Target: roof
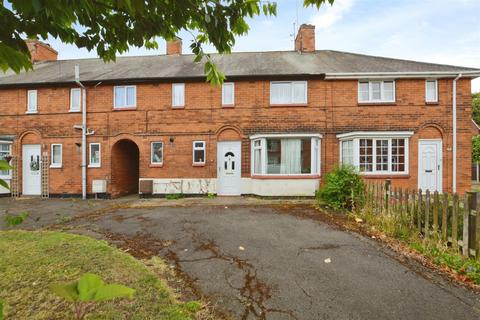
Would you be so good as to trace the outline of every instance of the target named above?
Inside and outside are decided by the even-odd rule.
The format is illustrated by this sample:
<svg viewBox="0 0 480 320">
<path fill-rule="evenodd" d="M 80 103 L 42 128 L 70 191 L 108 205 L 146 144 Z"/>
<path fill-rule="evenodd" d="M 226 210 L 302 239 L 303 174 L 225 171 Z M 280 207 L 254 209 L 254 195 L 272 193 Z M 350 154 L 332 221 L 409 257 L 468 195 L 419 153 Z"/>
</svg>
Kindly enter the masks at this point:
<svg viewBox="0 0 480 320">
<path fill-rule="evenodd" d="M 224 72 L 228 78 L 280 77 L 284 76 L 320 77 L 330 74 L 383 73 L 445 73 L 480 72 L 480 69 L 387 58 L 360 54 L 328 50 L 320 50 L 312 53 L 300 53 L 296 51 L 243 52 L 227 55 L 211 54 L 212 58 L 220 70 Z M 125 57 L 118 57 L 116 62 L 105 63 L 100 59 L 80 59 L 49 61 L 35 64 L 33 71 L 16 74 L 9 72 L 0 75 L 0 86 L 40 85 L 70 83 L 74 82 L 74 65 L 79 65 L 82 82 L 99 82 L 164 80 L 204 78 L 203 63 L 197 63 L 193 61 L 195 55 L 160 55 Z"/>
</svg>

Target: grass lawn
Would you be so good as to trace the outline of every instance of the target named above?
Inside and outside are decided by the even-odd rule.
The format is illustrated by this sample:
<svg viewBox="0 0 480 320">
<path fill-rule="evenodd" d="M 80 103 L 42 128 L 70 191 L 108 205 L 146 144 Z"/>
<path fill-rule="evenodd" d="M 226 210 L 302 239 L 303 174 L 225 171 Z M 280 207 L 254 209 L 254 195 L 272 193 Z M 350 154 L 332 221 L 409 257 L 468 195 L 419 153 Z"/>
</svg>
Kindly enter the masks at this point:
<svg viewBox="0 0 480 320">
<path fill-rule="evenodd" d="M 6 319 L 71 319 L 73 314 L 69 303 L 50 292 L 48 287 L 51 283 L 77 280 L 84 272 L 96 273 L 107 282 L 120 283 L 136 289 L 134 300 L 122 299 L 100 303 L 86 319 L 193 319 L 194 315 L 189 311 L 196 303 L 181 303 L 176 301 L 169 287 L 150 269 L 141 262 L 102 241 L 82 236 L 58 232 L 34 231 L 0 231 L 0 298 L 4 300 Z"/>
</svg>

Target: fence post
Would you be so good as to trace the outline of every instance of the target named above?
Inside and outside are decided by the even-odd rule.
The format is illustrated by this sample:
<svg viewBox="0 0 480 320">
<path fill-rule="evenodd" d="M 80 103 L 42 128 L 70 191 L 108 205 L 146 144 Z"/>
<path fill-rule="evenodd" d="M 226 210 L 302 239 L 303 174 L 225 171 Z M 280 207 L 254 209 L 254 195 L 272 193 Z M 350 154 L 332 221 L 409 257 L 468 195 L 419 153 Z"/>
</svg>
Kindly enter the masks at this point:
<svg viewBox="0 0 480 320">
<path fill-rule="evenodd" d="M 469 222 L 470 208 L 469 193 L 465 193 L 464 197 L 464 201 L 463 222 L 463 227 L 462 248 L 462 254 L 467 257 L 469 256 Z"/>
<path fill-rule="evenodd" d="M 388 178 L 385 182 L 385 212 L 388 213 L 389 207 L 390 190 L 391 182 Z"/>
<path fill-rule="evenodd" d="M 436 234 L 438 230 L 438 216 L 439 200 L 439 196 L 438 191 L 435 191 L 434 193 L 433 212 L 433 229 Z"/>
<path fill-rule="evenodd" d="M 414 227 L 415 218 L 416 210 L 416 197 L 415 199 L 416 194 L 415 190 L 412 190 L 411 210 L 410 221 L 412 227 Z"/>
<path fill-rule="evenodd" d="M 448 220 L 447 222 L 447 216 L 449 204 L 448 197 L 448 193 L 444 193 L 443 196 L 442 215 L 442 239 L 444 242 L 448 242 L 447 229 Z"/>
<path fill-rule="evenodd" d="M 405 191 L 405 199 L 404 208 L 404 212 L 408 220 L 410 219 L 409 216 L 410 209 L 409 202 L 409 192 L 408 187 Z"/>
<path fill-rule="evenodd" d="M 426 192 L 425 205 L 425 212 L 424 235 L 425 239 L 428 239 L 429 233 L 429 224 L 430 206 L 430 192 L 427 188 Z"/>
<path fill-rule="evenodd" d="M 417 217 L 417 224 L 418 232 L 421 233 L 422 229 L 421 230 L 422 223 L 421 218 L 422 208 L 422 204 L 423 198 L 422 189 L 419 189 L 418 192 L 418 200 Z"/>
<path fill-rule="evenodd" d="M 474 242 L 475 246 L 475 251 L 476 259 L 480 261 L 480 212 L 479 208 L 480 204 L 480 192 L 476 192 L 476 200 L 475 215 L 476 213 L 475 220 L 475 227 L 473 237 Z"/>
<path fill-rule="evenodd" d="M 455 193 L 453 196 L 453 201 L 452 220 L 452 247 L 456 249 L 458 249 L 458 195 Z"/>
</svg>

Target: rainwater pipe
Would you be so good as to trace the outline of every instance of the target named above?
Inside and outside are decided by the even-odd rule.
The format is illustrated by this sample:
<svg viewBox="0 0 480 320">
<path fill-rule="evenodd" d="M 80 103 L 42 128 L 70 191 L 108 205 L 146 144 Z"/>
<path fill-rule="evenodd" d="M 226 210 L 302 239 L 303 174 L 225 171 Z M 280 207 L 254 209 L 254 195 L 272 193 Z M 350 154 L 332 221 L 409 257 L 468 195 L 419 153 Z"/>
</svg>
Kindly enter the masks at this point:
<svg viewBox="0 0 480 320">
<path fill-rule="evenodd" d="M 452 127 L 453 135 L 452 140 L 453 138 L 452 145 L 452 192 L 456 194 L 457 178 L 457 98 L 456 100 L 457 94 L 457 80 L 461 78 L 462 74 L 460 73 L 455 77 L 453 81 L 452 96 Z"/>
<path fill-rule="evenodd" d="M 82 160 L 81 164 L 82 178 L 82 199 L 85 200 L 87 196 L 87 154 L 86 146 L 87 138 L 86 140 L 87 134 L 87 122 L 86 99 L 86 89 L 84 85 L 80 81 L 79 70 L 79 66 L 75 64 L 75 81 L 82 89 L 82 123 L 81 127 L 82 131 L 82 144 L 81 142 L 82 150 Z"/>
</svg>

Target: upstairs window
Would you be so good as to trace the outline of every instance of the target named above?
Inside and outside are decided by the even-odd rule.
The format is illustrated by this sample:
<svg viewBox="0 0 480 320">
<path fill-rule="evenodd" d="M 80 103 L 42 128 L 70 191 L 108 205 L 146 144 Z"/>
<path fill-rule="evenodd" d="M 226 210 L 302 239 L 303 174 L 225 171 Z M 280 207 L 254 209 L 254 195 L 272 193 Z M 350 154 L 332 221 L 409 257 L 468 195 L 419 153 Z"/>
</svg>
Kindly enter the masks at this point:
<svg viewBox="0 0 480 320">
<path fill-rule="evenodd" d="M 185 84 L 183 83 L 174 83 L 176 84 L 172 84 L 172 107 L 177 108 L 183 108 L 185 105 Z"/>
<path fill-rule="evenodd" d="M 307 104 L 307 81 L 278 81 L 276 82 L 270 82 L 270 105 L 284 105 Z"/>
<path fill-rule="evenodd" d="M 62 144 L 52 144 L 51 147 L 51 163 L 50 167 L 53 168 L 61 168 L 62 166 Z"/>
<path fill-rule="evenodd" d="M 72 88 L 70 94 L 70 112 L 77 112 L 81 111 L 81 89 L 79 88 Z"/>
<path fill-rule="evenodd" d="M 434 103 L 438 102 L 438 84 L 437 80 L 426 80 L 426 102 L 429 103 Z"/>
<path fill-rule="evenodd" d="M 136 86 L 115 86 L 114 89 L 114 108 L 119 108 L 117 109 L 126 108 L 135 108 L 136 106 Z"/>
<path fill-rule="evenodd" d="M 193 144 L 193 164 L 196 165 L 201 165 L 205 164 L 206 153 L 205 142 L 206 141 L 194 141 Z"/>
<path fill-rule="evenodd" d="M 6 157 L 11 155 L 11 143 L 0 143 L 0 160 L 5 160 Z M 5 179 L 10 179 L 11 177 L 11 171 L 9 170 L 0 170 L 0 178 Z"/>
<path fill-rule="evenodd" d="M 395 81 L 360 81 L 358 84 L 358 102 L 363 103 L 368 103 L 372 102 L 376 103 L 389 102 L 395 102 Z"/>
<path fill-rule="evenodd" d="M 35 113 L 38 111 L 37 104 L 37 90 L 28 90 L 27 93 L 27 113 Z"/>
<path fill-rule="evenodd" d="M 89 148 L 89 167 L 100 167 L 101 165 L 101 147 L 100 143 L 90 143 Z"/>
<path fill-rule="evenodd" d="M 151 164 L 158 165 L 164 164 L 163 163 L 163 142 L 152 142 L 151 145 Z"/>
<path fill-rule="evenodd" d="M 232 82 L 224 82 L 222 86 L 222 105 L 225 106 L 233 106 L 234 104 L 234 83 Z"/>
</svg>

